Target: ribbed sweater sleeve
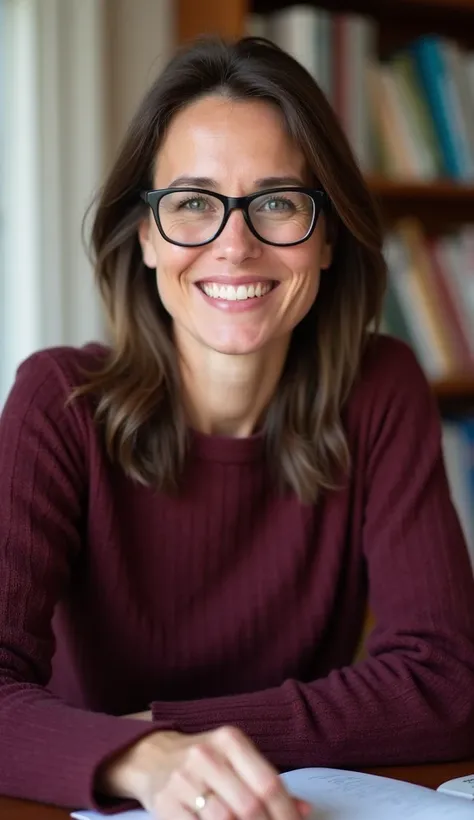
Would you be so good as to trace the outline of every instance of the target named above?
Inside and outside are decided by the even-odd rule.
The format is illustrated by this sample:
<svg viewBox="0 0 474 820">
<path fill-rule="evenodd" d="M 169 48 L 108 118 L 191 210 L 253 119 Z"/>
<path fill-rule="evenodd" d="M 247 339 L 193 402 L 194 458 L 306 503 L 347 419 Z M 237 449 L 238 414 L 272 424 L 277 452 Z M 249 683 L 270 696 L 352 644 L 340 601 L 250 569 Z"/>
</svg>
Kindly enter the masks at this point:
<svg viewBox="0 0 474 820">
<path fill-rule="evenodd" d="M 74 405 L 64 406 L 67 393 L 60 381 L 60 374 L 52 376 L 47 353 L 30 358 L 21 368 L 0 421 L 0 793 L 68 806 L 98 806 L 94 780 L 98 766 L 114 754 L 150 732 L 152 727 L 143 723 L 70 707 L 47 691 L 54 645 L 51 623 L 54 607 L 67 589 L 71 566 L 81 547 L 79 523 L 87 495 L 85 476 L 86 441 L 80 442 L 81 417 Z M 101 810 L 115 810 L 118 806 L 105 799 L 100 801 Z M 172 727 L 167 720 L 162 728 Z"/>
<path fill-rule="evenodd" d="M 286 680 L 281 686 L 244 694 L 177 703 L 155 702 L 151 711 L 155 720 L 172 719 L 183 732 L 207 730 L 227 723 L 241 728 L 275 764 L 283 769 L 307 765 L 354 766 L 406 763 L 468 756 L 474 752 L 474 587 L 467 552 L 449 494 L 442 457 L 438 412 L 424 376 L 408 349 L 393 362 L 395 370 L 387 380 L 387 369 L 392 362 L 380 362 L 380 382 L 360 424 L 368 426 L 364 475 L 357 478 L 364 483 L 365 506 L 363 544 L 367 568 L 370 603 L 376 625 L 368 646 L 368 658 L 356 664 L 331 671 L 327 677 L 311 681 Z"/>
</svg>

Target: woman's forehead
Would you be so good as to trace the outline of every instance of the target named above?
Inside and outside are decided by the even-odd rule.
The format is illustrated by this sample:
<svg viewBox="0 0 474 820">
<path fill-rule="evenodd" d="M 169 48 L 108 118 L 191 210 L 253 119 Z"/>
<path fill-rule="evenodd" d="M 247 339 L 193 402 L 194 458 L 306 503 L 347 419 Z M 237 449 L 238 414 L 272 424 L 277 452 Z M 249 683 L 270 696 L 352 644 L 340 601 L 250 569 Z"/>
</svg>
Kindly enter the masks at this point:
<svg viewBox="0 0 474 820">
<path fill-rule="evenodd" d="M 270 103 L 254 100 L 235 100 L 216 95 L 198 100 L 176 114 L 171 122 L 156 156 L 155 167 L 155 183 L 159 186 L 169 185 L 172 179 L 186 175 L 216 179 L 239 175 L 247 178 L 274 177 L 299 177 L 303 182 L 307 175 L 305 158 L 301 150 L 290 137 L 281 112 Z"/>
</svg>

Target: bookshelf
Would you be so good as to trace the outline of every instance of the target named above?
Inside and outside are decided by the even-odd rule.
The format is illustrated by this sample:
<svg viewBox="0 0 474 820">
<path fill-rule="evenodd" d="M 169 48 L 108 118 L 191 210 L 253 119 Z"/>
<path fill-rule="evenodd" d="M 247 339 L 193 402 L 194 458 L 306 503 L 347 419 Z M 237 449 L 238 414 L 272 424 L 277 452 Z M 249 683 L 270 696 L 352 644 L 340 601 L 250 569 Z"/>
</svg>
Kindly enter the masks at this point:
<svg viewBox="0 0 474 820">
<path fill-rule="evenodd" d="M 460 376 L 461 377 L 440 381 L 435 381 L 431 384 L 438 401 L 441 411 L 443 415 L 450 414 L 456 415 L 470 413 L 474 413 L 474 377 Z"/>
<path fill-rule="evenodd" d="M 407 214 L 419 216 L 430 233 L 437 233 L 465 222 L 472 222 L 474 218 L 474 185 L 463 185 L 448 181 L 438 181 L 430 183 L 411 181 L 398 183 L 380 176 L 369 176 L 367 181 L 371 190 L 382 208 L 384 216 L 388 223 L 392 223 Z"/>
<path fill-rule="evenodd" d="M 435 8 L 447 10 L 449 12 L 474 12 L 474 4 L 473 0 L 398 0 L 399 4 L 409 7 L 427 9 Z"/>
<path fill-rule="evenodd" d="M 474 41 L 474 30 L 472 26 L 474 14 L 474 0 L 351 0 L 321 0 L 317 4 L 330 10 L 355 11 L 373 16 L 380 20 L 388 21 L 392 29 L 396 29 L 401 22 L 407 27 L 415 26 L 421 30 L 439 26 L 443 27 L 440 33 L 445 33 L 445 27 L 454 32 L 464 40 Z M 198 0 L 177 0 L 177 23 L 178 37 L 181 42 L 205 32 L 213 32 L 228 36 L 240 36 L 244 30 L 246 14 L 250 11 L 265 13 L 300 2 L 302 0 L 226 0 Z"/>
<path fill-rule="evenodd" d="M 474 51 L 474 0 L 307 0 L 306 4 L 333 12 L 346 12 L 366 15 L 376 20 L 378 28 L 378 52 L 382 58 L 423 34 L 437 34 L 454 40 Z M 426 182 L 392 180 L 376 174 L 368 174 L 367 181 L 379 205 L 384 222 L 388 229 L 400 219 L 408 216 L 420 219 L 429 235 L 439 234 L 466 223 L 474 223 L 474 185 L 445 180 Z M 177 0 L 177 32 L 179 41 L 183 42 L 203 33 L 216 33 L 227 38 L 240 37 L 245 32 L 247 15 L 251 13 L 267 15 L 279 9 L 298 4 L 297 0 L 191 0 Z M 474 374 L 462 372 L 445 379 L 431 381 L 442 411 L 468 412 L 474 409 Z"/>
</svg>

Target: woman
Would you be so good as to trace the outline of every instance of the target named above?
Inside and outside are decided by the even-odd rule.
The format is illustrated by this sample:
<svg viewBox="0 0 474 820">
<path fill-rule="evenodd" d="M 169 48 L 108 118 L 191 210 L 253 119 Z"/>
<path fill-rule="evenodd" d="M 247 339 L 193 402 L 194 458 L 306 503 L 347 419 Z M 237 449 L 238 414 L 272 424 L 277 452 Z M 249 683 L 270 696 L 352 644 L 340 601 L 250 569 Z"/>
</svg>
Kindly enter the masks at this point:
<svg viewBox="0 0 474 820">
<path fill-rule="evenodd" d="M 474 753 L 474 588 L 467 553 L 449 495 L 440 448 L 440 420 L 426 381 L 408 347 L 368 331 L 379 319 L 385 280 L 380 230 L 371 199 L 332 111 L 310 76 L 287 55 L 265 41 L 245 39 L 231 45 L 207 39 L 178 54 L 150 90 L 133 121 L 100 197 L 93 230 L 97 277 L 114 337 L 110 350 L 99 345 L 41 351 L 21 365 L 1 422 L 0 792 L 60 804 L 118 808 L 129 797 L 163 818 L 298 818 L 308 809 L 285 794 L 277 770 L 313 765 L 360 766 L 454 758 Z M 368 602 L 376 621 L 365 659 L 355 660 Z"/>
</svg>

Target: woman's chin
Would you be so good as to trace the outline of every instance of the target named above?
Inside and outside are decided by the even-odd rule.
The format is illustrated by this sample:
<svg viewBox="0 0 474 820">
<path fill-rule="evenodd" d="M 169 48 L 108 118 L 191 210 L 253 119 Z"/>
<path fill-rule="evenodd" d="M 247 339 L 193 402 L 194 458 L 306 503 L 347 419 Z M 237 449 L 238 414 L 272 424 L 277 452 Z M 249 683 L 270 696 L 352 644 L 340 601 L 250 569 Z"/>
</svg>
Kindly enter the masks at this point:
<svg viewBox="0 0 474 820">
<path fill-rule="evenodd" d="M 236 334 L 221 336 L 218 335 L 214 336 L 207 334 L 203 339 L 205 346 L 216 352 L 226 355 L 235 356 L 248 355 L 264 349 L 269 340 L 263 337 L 261 333 L 252 336 Z"/>
</svg>

